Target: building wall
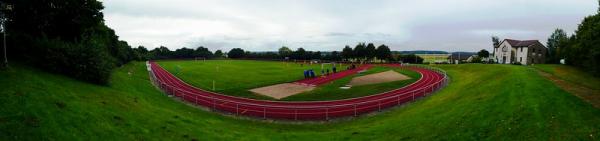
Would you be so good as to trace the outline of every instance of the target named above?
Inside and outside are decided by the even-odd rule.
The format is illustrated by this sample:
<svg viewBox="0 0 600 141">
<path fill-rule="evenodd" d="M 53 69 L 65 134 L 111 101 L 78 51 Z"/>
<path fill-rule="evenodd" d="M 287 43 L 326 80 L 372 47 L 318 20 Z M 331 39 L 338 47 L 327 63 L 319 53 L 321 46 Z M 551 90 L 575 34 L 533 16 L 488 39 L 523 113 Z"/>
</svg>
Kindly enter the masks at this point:
<svg viewBox="0 0 600 141">
<path fill-rule="evenodd" d="M 504 64 L 510 64 L 511 62 L 511 51 L 513 51 L 512 46 L 507 42 L 502 42 L 499 46 L 496 51 L 496 54 L 494 54 L 494 57 L 497 61 L 497 63 L 503 63 L 504 60 Z M 505 47 L 506 47 L 506 50 L 502 49 Z"/>
<path fill-rule="evenodd" d="M 527 65 L 528 63 L 528 49 L 530 48 L 526 47 L 519 47 L 515 48 L 516 50 L 516 62 L 520 62 L 523 65 Z"/>
<path fill-rule="evenodd" d="M 541 64 L 545 63 L 545 59 L 547 50 L 547 48 L 540 44 L 535 44 L 529 47 L 531 48 L 527 55 L 528 57 L 529 64 Z"/>
</svg>

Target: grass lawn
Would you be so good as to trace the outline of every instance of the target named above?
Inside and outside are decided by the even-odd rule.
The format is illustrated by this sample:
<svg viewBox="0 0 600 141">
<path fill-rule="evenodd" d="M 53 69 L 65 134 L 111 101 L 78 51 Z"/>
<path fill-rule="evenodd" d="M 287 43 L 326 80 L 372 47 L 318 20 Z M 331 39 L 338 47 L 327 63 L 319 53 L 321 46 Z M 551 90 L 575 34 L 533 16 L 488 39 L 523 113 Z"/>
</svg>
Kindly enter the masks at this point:
<svg viewBox="0 0 600 141">
<path fill-rule="evenodd" d="M 303 78 L 302 70 L 313 69 L 320 75 L 321 65 L 303 65 L 273 61 L 232 60 L 210 60 L 208 61 L 161 61 L 158 63 L 170 72 L 191 85 L 207 90 L 212 90 L 212 81 L 216 80 L 216 92 L 229 95 L 257 99 L 277 100 L 269 97 L 253 93 L 247 90 L 255 88 L 299 80 Z M 291 101 L 301 101 L 332 100 L 357 97 L 376 94 L 405 86 L 415 81 L 420 77 L 418 73 L 406 70 L 395 69 L 397 71 L 416 79 L 369 85 L 354 87 L 348 90 L 341 90 L 339 87 L 346 85 L 354 77 L 390 70 L 393 68 L 381 67 L 377 67 L 358 75 L 354 75 L 337 80 L 332 83 L 321 86 L 312 91 L 288 97 L 280 100 Z M 326 65 L 325 68 L 331 68 L 331 65 Z M 338 68 L 345 68 L 345 66 L 339 67 Z"/>
<path fill-rule="evenodd" d="M 291 123 L 266 122 L 259 120 L 239 119 L 201 110 L 167 97 L 150 84 L 143 62 L 129 64 L 116 70 L 113 75 L 109 86 L 99 86 L 81 82 L 70 78 L 47 73 L 25 66 L 12 64 L 10 70 L 0 72 L 0 136 L 0 140 L 191 140 L 195 139 L 202 140 L 598 140 L 600 136 L 600 110 L 563 91 L 528 67 L 509 65 L 484 65 L 480 64 L 446 65 L 439 66 L 447 71 L 452 79 L 450 85 L 435 94 L 413 103 L 372 116 L 366 116 L 347 121 L 336 121 L 328 123 L 307 123 L 303 124 Z"/>
<path fill-rule="evenodd" d="M 352 98 L 376 94 L 384 92 L 403 87 L 414 82 L 418 80 L 422 76 L 417 72 L 397 68 L 381 67 L 375 67 L 363 73 L 340 79 L 334 81 L 328 84 L 323 85 L 315 89 L 315 90 L 290 96 L 282 99 L 282 100 L 287 101 L 308 101 L 331 100 L 344 99 L 348 98 Z M 385 83 L 365 85 L 361 86 L 355 86 L 350 89 L 342 89 L 338 88 L 348 84 L 352 79 L 352 78 L 381 72 L 387 71 L 389 70 L 393 70 L 400 73 L 412 78 L 407 80 L 397 81 Z"/>
<path fill-rule="evenodd" d="M 587 72 L 583 71 L 571 66 L 554 64 L 536 64 L 532 67 L 534 67 L 538 69 L 551 74 L 569 82 L 584 86 L 591 89 L 600 90 L 600 78 L 594 76 Z M 573 75 L 576 74 L 578 75 Z"/>
</svg>

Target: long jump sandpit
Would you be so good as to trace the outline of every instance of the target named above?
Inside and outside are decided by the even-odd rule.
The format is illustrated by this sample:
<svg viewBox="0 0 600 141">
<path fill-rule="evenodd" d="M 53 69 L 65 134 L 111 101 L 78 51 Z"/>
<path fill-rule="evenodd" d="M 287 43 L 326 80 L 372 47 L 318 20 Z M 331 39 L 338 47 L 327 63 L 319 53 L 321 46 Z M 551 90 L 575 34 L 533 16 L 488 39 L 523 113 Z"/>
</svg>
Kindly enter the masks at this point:
<svg viewBox="0 0 600 141">
<path fill-rule="evenodd" d="M 406 80 L 411 79 L 411 78 L 405 75 L 399 73 L 392 70 L 389 70 L 389 71 L 372 74 L 356 77 L 352 79 L 348 85 L 355 86 L 383 83 L 395 81 Z"/>
<path fill-rule="evenodd" d="M 279 99 L 293 95 L 304 92 L 313 90 L 316 87 L 306 85 L 291 83 L 281 83 L 283 84 L 278 84 L 269 86 L 252 89 L 249 91 L 259 94 L 275 98 L 275 99 Z"/>
</svg>

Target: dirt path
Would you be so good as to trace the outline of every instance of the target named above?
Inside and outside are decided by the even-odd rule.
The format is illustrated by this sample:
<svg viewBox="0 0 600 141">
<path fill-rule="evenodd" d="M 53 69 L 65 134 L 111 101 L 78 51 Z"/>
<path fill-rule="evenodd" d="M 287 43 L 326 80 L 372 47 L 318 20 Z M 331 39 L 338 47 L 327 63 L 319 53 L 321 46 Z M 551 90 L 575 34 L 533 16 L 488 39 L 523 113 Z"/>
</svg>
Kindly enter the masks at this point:
<svg viewBox="0 0 600 141">
<path fill-rule="evenodd" d="M 536 69 L 539 74 L 552 81 L 553 82 L 562 89 L 578 97 L 591 104 L 596 108 L 600 108 L 600 90 L 596 90 L 569 82 L 561 79 L 549 73 L 541 71 Z"/>
</svg>

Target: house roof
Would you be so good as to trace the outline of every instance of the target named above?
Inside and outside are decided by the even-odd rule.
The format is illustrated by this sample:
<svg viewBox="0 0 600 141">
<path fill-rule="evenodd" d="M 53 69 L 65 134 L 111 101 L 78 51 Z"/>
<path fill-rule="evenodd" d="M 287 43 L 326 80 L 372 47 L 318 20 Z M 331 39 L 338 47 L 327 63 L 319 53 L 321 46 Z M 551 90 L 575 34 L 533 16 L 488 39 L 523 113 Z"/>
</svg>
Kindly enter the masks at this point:
<svg viewBox="0 0 600 141">
<path fill-rule="evenodd" d="M 538 43 L 542 44 L 537 40 L 520 40 L 508 39 L 503 40 L 507 42 L 513 47 L 527 47 L 537 43 Z"/>
</svg>

